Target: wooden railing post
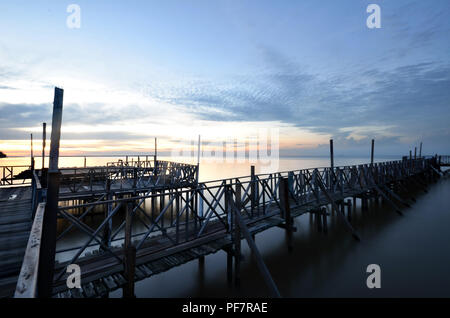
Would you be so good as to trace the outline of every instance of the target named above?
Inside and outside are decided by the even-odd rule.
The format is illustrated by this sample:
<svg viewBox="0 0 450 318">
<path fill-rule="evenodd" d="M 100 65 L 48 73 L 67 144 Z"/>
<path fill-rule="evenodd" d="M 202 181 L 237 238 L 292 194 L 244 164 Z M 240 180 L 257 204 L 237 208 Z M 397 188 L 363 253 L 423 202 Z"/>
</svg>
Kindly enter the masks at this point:
<svg viewBox="0 0 450 318">
<path fill-rule="evenodd" d="M 112 219 L 110 219 L 104 228 L 103 241 L 104 244 L 109 247 L 111 242 L 112 223 Z M 112 199 L 111 188 L 111 179 L 108 178 L 106 181 L 106 200 L 110 201 Z M 112 203 L 107 203 L 107 207 L 105 213 L 105 218 L 108 218 L 112 211 Z"/>
<path fill-rule="evenodd" d="M 240 213 L 239 207 L 238 209 L 237 205 L 235 210 L 232 205 L 237 203 L 236 201 L 232 199 L 231 185 L 230 187 L 229 185 L 229 190 L 230 196 L 229 194 L 230 201 L 229 205 L 231 206 L 231 213 L 234 214 L 233 220 L 234 222 L 234 231 L 233 235 L 234 239 L 234 245 L 235 267 L 235 287 L 240 287 L 240 279 L 241 281 L 240 274 L 241 252 L 241 231 L 240 226 L 238 222 L 238 218 L 235 214 Z"/>
<path fill-rule="evenodd" d="M 123 298 L 135 298 L 134 287 L 135 283 L 134 281 L 135 271 L 136 249 L 132 242 L 132 213 L 133 208 L 132 206 L 132 202 L 128 202 L 127 204 L 125 230 L 124 253 L 124 272 L 126 280 L 126 284 L 123 289 Z"/>
<path fill-rule="evenodd" d="M 43 177 L 43 171 L 45 167 L 45 156 L 46 138 L 46 124 L 44 121 L 43 126 L 42 144 L 42 171 L 41 173 Z"/>
<path fill-rule="evenodd" d="M 44 215 L 43 223 L 41 248 L 40 253 L 40 260 L 38 278 L 38 297 L 52 297 L 52 292 L 54 271 L 56 243 L 56 235 L 58 204 L 59 191 L 60 173 L 58 167 L 59 150 L 63 104 L 63 90 L 55 87 L 55 92 L 53 108 L 52 126 L 49 165 L 47 187 L 47 203 Z"/>
<path fill-rule="evenodd" d="M 250 179 L 251 185 L 250 193 L 251 197 L 251 215 L 253 218 L 255 208 L 256 206 L 256 183 L 255 170 L 255 166 L 252 165 L 251 168 L 251 181 Z"/>
</svg>

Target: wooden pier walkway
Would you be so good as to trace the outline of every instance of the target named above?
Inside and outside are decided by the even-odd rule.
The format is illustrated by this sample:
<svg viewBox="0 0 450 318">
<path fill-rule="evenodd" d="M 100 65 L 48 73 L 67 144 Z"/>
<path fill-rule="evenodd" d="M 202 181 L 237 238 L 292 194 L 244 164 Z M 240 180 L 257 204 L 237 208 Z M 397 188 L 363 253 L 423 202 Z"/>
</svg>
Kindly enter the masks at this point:
<svg viewBox="0 0 450 318">
<path fill-rule="evenodd" d="M 133 247 L 133 283 L 195 259 L 202 259 L 207 255 L 222 250 L 227 252 L 228 281 L 234 276 L 239 281 L 239 259 L 240 241 L 244 238 L 243 227 L 252 236 L 273 227 L 282 227 L 291 237 L 294 230 L 292 219 L 308 212 L 318 217 L 321 230 L 326 233 L 330 217 L 337 217 L 356 239 L 361 239 L 351 224 L 351 215 L 357 199 L 361 200 L 362 208 L 367 207 L 367 199 L 382 199 L 399 213 L 410 202 L 406 196 L 411 186 L 425 190 L 427 184 L 440 176 L 436 158 L 412 160 L 405 160 L 363 165 L 299 170 L 198 183 L 193 179 L 186 183 L 158 184 L 156 175 L 149 176 L 135 167 L 132 175 L 139 178 L 135 181 L 130 177 L 118 178 L 116 174 L 99 172 L 99 168 L 75 172 L 76 180 L 70 180 L 67 173 L 61 177 L 65 184 L 78 184 L 92 178 L 94 170 L 97 187 L 84 188 L 68 193 L 65 185 L 60 192 L 54 275 L 52 293 L 53 297 L 104 297 L 117 288 L 129 288 L 130 281 L 127 270 L 129 246 Z M 2 296 L 12 296 L 32 224 L 32 211 L 43 198 L 33 199 L 39 192 L 32 187 L 1 188 L 0 193 L 1 197 L 0 232 L 2 258 L 0 287 Z M 70 264 L 78 264 L 81 270 L 81 288 L 67 289 L 66 280 L 69 274 L 66 270 Z M 68 244 L 73 233 L 77 233 L 78 237 L 75 243 Z M 125 181 L 131 186 L 124 189 L 116 185 Z M 88 218 L 94 214 L 101 219 L 93 223 Z M 237 212 L 242 221 L 242 226 L 236 223 Z"/>
<path fill-rule="evenodd" d="M 246 240 L 272 296 L 279 297 L 279 292 L 260 254 L 253 238 L 255 234 L 276 226 L 284 229 L 287 236 L 287 249 L 292 250 L 293 219 L 307 212 L 318 218 L 319 230 L 327 234 L 329 218 L 337 218 L 342 226 L 357 240 L 362 240 L 351 222 L 357 200 L 361 201 L 362 210 L 367 210 L 369 200 L 382 200 L 400 214 L 414 199 L 408 196 L 413 188 L 425 191 L 428 184 L 443 176 L 441 167 L 450 165 L 449 156 L 421 157 L 411 156 L 395 161 L 373 163 L 374 140 L 372 140 L 371 162 L 367 164 L 334 167 L 332 140 L 330 140 L 331 167 L 315 168 L 256 175 L 253 165 L 249 176 L 198 183 L 199 166 L 156 160 L 142 160 L 108 163 L 105 167 L 58 168 L 59 144 L 62 115 L 62 102 L 63 90 L 55 87 L 49 169 L 35 170 L 33 160 L 30 171 L 21 173 L 22 178 L 31 178 L 31 187 L 0 189 L 0 292 L 0 296 L 10 296 L 16 286 L 14 297 L 103 297 L 113 290 L 122 287 L 124 297 L 133 297 L 135 282 L 195 259 L 203 262 L 206 255 L 222 250 L 227 253 L 227 281 L 240 285 L 241 239 Z M 78 265 L 81 271 L 81 288 L 68 288 L 67 280 L 72 265 Z M 4 169 L 3 185 L 12 185 L 19 181 L 12 166 Z"/>
<path fill-rule="evenodd" d="M 32 221 L 32 199 L 30 187 L 15 187 L 11 188 L 0 188 L 0 297 L 10 297 L 14 295 L 18 278 L 30 233 Z"/>
</svg>

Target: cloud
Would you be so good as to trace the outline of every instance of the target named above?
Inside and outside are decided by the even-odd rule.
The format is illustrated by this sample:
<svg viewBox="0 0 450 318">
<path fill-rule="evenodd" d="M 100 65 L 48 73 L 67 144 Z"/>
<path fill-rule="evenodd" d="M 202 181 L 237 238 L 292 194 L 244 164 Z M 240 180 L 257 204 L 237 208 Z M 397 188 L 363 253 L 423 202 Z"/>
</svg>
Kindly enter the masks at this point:
<svg viewBox="0 0 450 318">
<path fill-rule="evenodd" d="M 266 62 L 266 68 L 257 74 L 232 78 L 227 81 L 198 80 L 181 88 L 175 87 L 166 95 L 161 94 L 156 97 L 167 102 L 184 107 L 186 111 L 194 113 L 198 118 L 211 121 L 276 121 L 307 129 L 314 132 L 332 134 L 335 138 L 359 140 L 375 137 L 403 141 L 408 136 L 418 137 L 427 133 L 442 134 L 440 128 L 449 124 L 450 78 L 450 65 L 431 61 L 402 65 L 386 70 L 373 66 L 360 73 L 358 70 L 349 70 L 345 73 L 318 76 L 304 71 L 305 68 L 273 49 L 261 48 Z"/>
</svg>

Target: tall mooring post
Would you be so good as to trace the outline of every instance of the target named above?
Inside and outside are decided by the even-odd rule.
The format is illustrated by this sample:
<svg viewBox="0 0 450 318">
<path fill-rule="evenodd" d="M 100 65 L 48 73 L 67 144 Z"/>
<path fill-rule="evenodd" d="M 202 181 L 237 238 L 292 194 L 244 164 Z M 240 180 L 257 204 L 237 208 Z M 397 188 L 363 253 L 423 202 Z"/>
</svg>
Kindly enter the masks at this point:
<svg viewBox="0 0 450 318">
<path fill-rule="evenodd" d="M 196 180 L 196 184 L 198 184 L 199 178 L 199 173 L 200 157 L 201 140 L 200 138 L 201 138 L 200 134 L 198 137 L 198 144 L 197 159 L 197 163 Z"/>
<path fill-rule="evenodd" d="M 419 155 L 420 159 L 422 156 L 422 142 L 420 142 Z"/>
<path fill-rule="evenodd" d="M 334 185 L 334 154 L 333 143 L 333 139 L 330 139 L 330 169 L 329 184 L 331 189 L 333 189 Z"/>
<path fill-rule="evenodd" d="M 30 137 L 30 165 L 32 170 L 34 170 L 34 163 L 33 146 L 33 135 L 31 132 Z"/>
<path fill-rule="evenodd" d="M 334 154 L 333 143 L 333 139 L 330 139 L 330 166 L 332 170 L 333 172 L 334 170 Z"/>
<path fill-rule="evenodd" d="M 44 121 L 43 126 L 42 143 L 42 170 L 44 170 L 45 164 L 45 156 L 46 138 L 46 124 Z"/>
<path fill-rule="evenodd" d="M 371 145 L 371 166 L 373 166 L 374 160 L 374 144 L 375 140 L 373 139 L 372 138 Z"/>
<path fill-rule="evenodd" d="M 253 217 L 256 206 L 257 191 L 256 186 L 256 185 L 255 166 L 253 164 L 251 167 L 251 181 L 250 179 L 251 185 L 250 193 L 251 197 L 251 216 Z"/>
<path fill-rule="evenodd" d="M 154 158 L 156 164 L 157 158 L 157 139 L 155 136 L 154 141 Z"/>
<path fill-rule="evenodd" d="M 56 240 L 58 201 L 59 191 L 60 173 L 58 168 L 59 150 L 62 118 L 63 102 L 63 89 L 55 87 L 55 91 L 53 107 L 52 127 L 51 136 L 49 166 L 47 180 L 48 189 L 47 190 L 47 202 L 43 220 L 42 237 L 40 253 L 40 257 L 38 279 L 38 297 L 52 297 L 52 292 L 55 260 Z"/>
</svg>

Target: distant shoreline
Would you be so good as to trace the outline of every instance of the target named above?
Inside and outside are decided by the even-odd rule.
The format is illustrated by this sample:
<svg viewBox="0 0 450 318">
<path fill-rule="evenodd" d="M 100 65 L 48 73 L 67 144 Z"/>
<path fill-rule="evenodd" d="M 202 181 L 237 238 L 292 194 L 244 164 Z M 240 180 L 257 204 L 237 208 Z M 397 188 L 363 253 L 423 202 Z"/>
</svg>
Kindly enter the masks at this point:
<svg viewBox="0 0 450 318">
<path fill-rule="evenodd" d="M 7 155 L 2 152 L 0 152 L 0 158 L 7 158 Z"/>
<path fill-rule="evenodd" d="M 152 157 L 155 155 L 135 154 L 130 154 L 128 155 L 59 155 L 60 158 L 92 158 L 123 157 L 130 157 L 128 158 L 137 157 L 143 157 L 147 156 Z M 329 158 L 329 155 L 283 155 L 278 157 L 281 159 L 291 159 L 312 158 Z M 336 155 L 335 153 L 334 158 L 364 158 L 368 156 L 362 155 Z M 402 155 L 378 155 L 375 157 L 386 159 L 393 159 L 402 158 Z M 17 156 L 8 156 L 8 158 L 30 158 L 26 155 L 19 155 Z M 158 157 L 170 157 L 170 155 L 160 154 L 159 153 Z M 201 157 L 204 158 L 211 158 L 206 156 Z M 45 157 L 48 158 L 48 156 Z"/>
</svg>

